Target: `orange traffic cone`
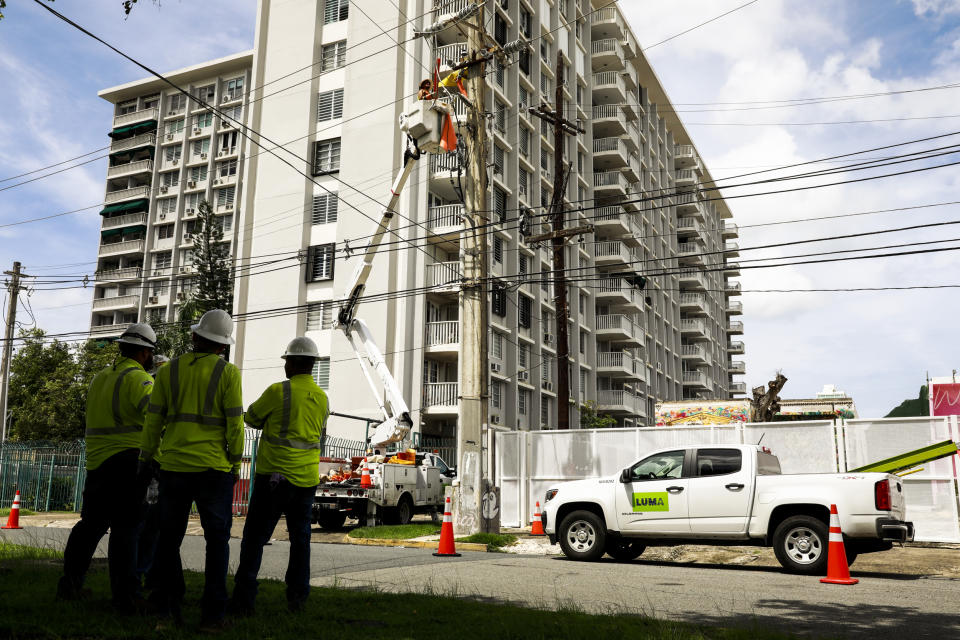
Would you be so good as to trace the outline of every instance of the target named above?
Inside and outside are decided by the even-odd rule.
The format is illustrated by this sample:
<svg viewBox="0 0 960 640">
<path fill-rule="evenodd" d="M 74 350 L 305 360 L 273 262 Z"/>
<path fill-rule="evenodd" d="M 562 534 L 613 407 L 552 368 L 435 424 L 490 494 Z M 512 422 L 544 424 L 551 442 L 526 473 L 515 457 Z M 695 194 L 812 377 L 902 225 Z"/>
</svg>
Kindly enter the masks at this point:
<svg viewBox="0 0 960 640">
<path fill-rule="evenodd" d="M 451 499 L 448 494 L 445 498 L 445 508 L 441 531 L 441 535 L 438 547 L 438 551 L 433 554 L 434 556 L 445 557 L 459 557 L 461 554 L 455 552 L 454 534 L 452 522 Z"/>
<path fill-rule="evenodd" d="M 536 503 L 536 510 L 531 525 L 531 536 L 544 536 L 546 535 L 544 530 L 541 517 L 539 500 Z"/>
<path fill-rule="evenodd" d="M 20 495 L 20 491 L 17 489 L 12 507 L 10 511 L 7 523 L 2 529 L 22 529 L 19 525 Z"/>
<path fill-rule="evenodd" d="M 360 488 L 370 488 L 373 486 L 371 478 L 369 466 L 366 458 L 364 458 L 362 471 L 361 472 L 361 477 Z"/>
<path fill-rule="evenodd" d="M 820 579 L 821 583 L 849 585 L 857 584 L 859 580 L 850 577 L 836 504 L 831 504 L 831 510 L 829 531 L 828 558 L 828 566 L 827 577 Z"/>
</svg>

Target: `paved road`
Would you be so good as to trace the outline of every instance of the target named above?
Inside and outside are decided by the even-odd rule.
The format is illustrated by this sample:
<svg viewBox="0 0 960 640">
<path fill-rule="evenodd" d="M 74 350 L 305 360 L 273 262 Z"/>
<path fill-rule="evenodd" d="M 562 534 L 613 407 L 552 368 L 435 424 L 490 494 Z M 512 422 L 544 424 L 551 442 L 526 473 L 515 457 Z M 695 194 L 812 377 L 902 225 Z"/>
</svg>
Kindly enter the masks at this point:
<svg viewBox="0 0 960 640">
<path fill-rule="evenodd" d="M 562 558 L 464 552 L 460 559 L 437 559 L 427 550 L 314 544 L 311 564 L 312 584 L 351 587 L 375 586 L 382 590 L 401 592 L 429 592 L 553 608 L 570 606 L 597 613 L 640 613 L 698 623 L 718 625 L 742 624 L 850 638 L 960 638 L 960 617 L 956 608 L 960 598 L 960 579 L 856 572 L 862 583 L 851 587 L 823 585 L 815 578 L 789 576 L 773 568 L 696 565 L 638 561 L 631 563 L 575 563 Z M 0 539 L 62 547 L 67 533 L 65 529 L 29 528 L 16 532 L 4 531 Z M 281 579 L 285 567 L 288 545 L 278 541 L 267 548 L 262 575 Z M 203 538 L 187 536 L 183 552 L 185 566 L 198 569 L 202 566 Z M 232 558 L 235 564 L 240 541 L 231 540 Z"/>
</svg>

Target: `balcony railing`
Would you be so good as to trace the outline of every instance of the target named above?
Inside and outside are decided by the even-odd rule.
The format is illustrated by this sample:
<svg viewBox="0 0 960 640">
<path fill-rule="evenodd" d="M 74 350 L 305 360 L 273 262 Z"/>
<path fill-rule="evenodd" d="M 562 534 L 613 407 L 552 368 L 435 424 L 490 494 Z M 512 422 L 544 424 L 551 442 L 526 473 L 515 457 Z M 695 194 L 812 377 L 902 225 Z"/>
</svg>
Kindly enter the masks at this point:
<svg viewBox="0 0 960 640">
<path fill-rule="evenodd" d="M 681 284 L 688 283 L 692 283 L 701 287 L 702 288 L 706 288 L 707 283 L 703 272 L 695 269 L 684 269 L 680 271 L 679 278 Z"/>
<path fill-rule="evenodd" d="M 631 334 L 634 324 L 627 315 L 619 314 L 608 314 L 606 315 L 597 315 L 595 318 L 595 327 L 597 331 L 619 331 L 625 334 Z"/>
<path fill-rule="evenodd" d="M 699 221 L 692 217 L 679 217 L 678 219 L 677 226 L 678 230 L 685 231 L 694 231 L 698 233 L 702 233 L 702 227 Z"/>
<path fill-rule="evenodd" d="M 728 361 L 728 374 L 745 374 L 745 363 L 742 361 Z"/>
<path fill-rule="evenodd" d="M 702 307 L 705 303 L 705 298 L 704 294 L 698 293 L 681 293 L 679 301 L 681 306 L 698 306 Z"/>
<path fill-rule="evenodd" d="M 592 108 L 592 117 L 594 120 L 605 119 L 617 119 L 625 122 L 625 117 L 620 107 L 616 105 L 597 105 Z"/>
<path fill-rule="evenodd" d="M 91 327 L 90 332 L 90 336 L 97 336 L 116 333 L 122 333 L 130 325 L 126 324 L 107 324 L 103 325 L 99 325 Z"/>
<path fill-rule="evenodd" d="M 678 244 L 678 255 L 683 256 L 687 256 L 696 255 L 702 253 L 701 245 L 691 242 L 682 242 Z"/>
<path fill-rule="evenodd" d="M 597 393 L 597 403 L 600 408 L 608 410 L 617 410 L 631 412 L 637 412 L 639 407 L 638 398 L 630 392 L 623 390 L 599 390 Z"/>
<path fill-rule="evenodd" d="M 133 198 L 144 198 L 149 196 L 150 192 L 150 186 L 148 185 L 141 186 L 115 191 L 107 193 L 104 199 L 104 204 L 110 204 Z"/>
<path fill-rule="evenodd" d="M 594 211 L 594 223 L 609 222 L 620 222 L 624 227 L 629 226 L 629 218 L 625 212 L 618 206 L 606 206 Z"/>
<path fill-rule="evenodd" d="M 703 320 L 687 318 L 682 318 L 680 322 L 681 326 L 681 331 L 687 333 L 692 333 L 705 334 L 706 330 Z"/>
<path fill-rule="evenodd" d="M 607 71 L 593 74 L 593 85 L 594 89 L 609 86 L 616 86 L 620 91 L 625 93 L 625 84 L 623 78 L 618 72 L 612 71 Z"/>
<path fill-rule="evenodd" d="M 726 305 L 726 312 L 732 314 L 742 314 L 743 310 L 742 303 L 735 301 L 728 301 Z"/>
<path fill-rule="evenodd" d="M 152 159 L 145 159 L 140 161 L 130 162 L 125 164 L 115 165 L 108 168 L 107 177 L 109 178 L 132 173 L 143 172 L 148 172 L 152 171 L 153 163 Z"/>
<path fill-rule="evenodd" d="M 446 153 L 444 154 L 435 154 L 431 155 L 431 168 L 433 173 L 450 172 L 455 172 L 458 168 L 458 159 L 457 154 L 451 153 Z"/>
<path fill-rule="evenodd" d="M 623 57 L 623 50 L 619 40 L 612 38 L 605 38 L 607 39 L 596 40 L 592 42 L 591 49 L 591 54 L 614 54 L 621 58 Z"/>
<path fill-rule="evenodd" d="M 453 227 L 461 227 L 463 223 L 463 205 L 443 205 L 430 208 L 428 226 L 431 231 Z"/>
<path fill-rule="evenodd" d="M 142 271 L 141 267 L 128 267 L 119 269 L 103 270 L 95 272 L 95 280 L 99 282 L 135 279 L 140 279 Z"/>
<path fill-rule="evenodd" d="M 142 121 L 151 120 L 157 120 L 159 117 L 159 109 L 155 107 L 153 108 L 145 109 L 124 114 L 115 116 L 113 123 L 114 128 Z"/>
<path fill-rule="evenodd" d="M 626 147 L 626 143 L 620 138 L 609 137 L 607 138 L 594 139 L 593 148 L 594 153 L 617 152 L 621 154 L 625 157 L 629 155 Z"/>
<path fill-rule="evenodd" d="M 156 134 L 152 132 L 129 138 L 113 141 L 110 146 L 110 152 L 115 153 L 136 148 L 150 146 L 155 146 L 156 142 Z"/>
<path fill-rule="evenodd" d="M 724 237 L 734 237 L 738 236 L 739 230 L 737 224 L 732 222 L 724 221 L 722 229 L 722 233 Z"/>
<path fill-rule="evenodd" d="M 98 310 L 110 308 L 123 308 L 136 306 L 139 303 L 140 295 L 126 295 L 95 299 L 93 302 L 93 309 Z"/>
<path fill-rule="evenodd" d="M 430 264 L 426 265 L 426 286 L 430 287 L 449 286 L 456 286 L 460 283 L 461 277 L 460 267 L 461 263 L 457 261 Z"/>
<path fill-rule="evenodd" d="M 135 213 L 125 215 L 106 218 L 102 219 L 102 229 L 107 229 L 126 226 L 139 225 L 146 225 L 147 215 L 146 213 Z"/>
<path fill-rule="evenodd" d="M 618 188 L 625 192 L 628 188 L 628 182 L 621 172 L 617 171 L 606 171 L 604 172 L 594 172 L 594 188 Z"/>
<path fill-rule="evenodd" d="M 436 16 L 456 13 L 467 7 L 471 2 L 473 0 L 434 0 L 433 9 Z"/>
<path fill-rule="evenodd" d="M 144 239 L 137 239 L 135 240 L 124 241 L 106 244 L 102 244 L 99 249 L 99 256 L 113 255 L 131 252 L 142 252 L 144 249 Z"/>
<path fill-rule="evenodd" d="M 459 44 L 444 45 L 437 48 L 436 57 L 440 59 L 441 65 L 446 65 L 449 61 L 453 61 L 455 64 L 460 62 L 461 56 L 467 55 L 467 47 L 465 43 Z"/>
<path fill-rule="evenodd" d="M 706 386 L 706 379 L 704 373 L 700 371 L 682 371 L 682 382 L 685 384 L 691 384 L 701 386 Z"/>
<path fill-rule="evenodd" d="M 590 18 L 590 23 L 594 25 L 612 23 L 619 24 L 620 21 L 618 17 L 616 9 L 613 7 L 603 7 L 603 8 L 596 10 Z"/>
<path fill-rule="evenodd" d="M 451 345 L 459 343 L 459 321 L 442 321 L 438 322 L 430 322 L 426 323 L 426 342 L 427 346 Z"/>
<path fill-rule="evenodd" d="M 458 405 L 458 398 L 459 394 L 457 382 L 437 382 L 435 383 L 424 383 L 424 397 L 423 402 L 424 408 L 433 407 L 454 407 Z"/>
<path fill-rule="evenodd" d="M 602 241 L 593 243 L 593 251 L 594 259 L 608 262 L 612 259 L 624 263 L 631 262 L 634 257 L 633 252 L 620 240 Z"/>
<path fill-rule="evenodd" d="M 728 323 L 728 333 L 742 334 L 744 330 L 744 323 L 740 321 L 732 321 Z"/>
<path fill-rule="evenodd" d="M 741 341 L 729 341 L 727 347 L 728 353 L 735 353 L 740 354 L 744 353 L 745 349 L 744 343 Z"/>
<path fill-rule="evenodd" d="M 747 388 L 745 382 L 734 382 L 729 385 L 729 389 L 731 394 L 741 394 L 746 393 Z"/>
</svg>

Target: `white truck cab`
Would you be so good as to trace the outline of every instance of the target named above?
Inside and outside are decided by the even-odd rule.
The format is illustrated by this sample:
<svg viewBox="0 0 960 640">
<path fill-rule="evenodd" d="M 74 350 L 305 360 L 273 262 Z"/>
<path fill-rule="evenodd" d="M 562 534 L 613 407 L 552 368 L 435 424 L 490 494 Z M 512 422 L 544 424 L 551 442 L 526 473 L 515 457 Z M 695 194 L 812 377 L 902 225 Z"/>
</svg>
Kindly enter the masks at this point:
<svg viewBox="0 0 960 640">
<path fill-rule="evenodd" d="M 889 549 L 893 542 L 913 540 L 913 524 L 903 521 L 905 505 L 901 478 L 883 473 L 809 474 L 781 475 L 779 461 L 767 448 L 751 445 L 704 445 L 667 448 L 650 454 L 613 476 L 557 484 L 546 492 L 542 514 L 543 524 L 551 542 L 559 542 L 566 556 L 581 560 L 597 560 L 605 553 L 617 559 L 631 559 L 640 555 L 647 546 L 686 544 L 729 544 L 771 546 L 784 569 L 796 573 L 821 574 L 826 568 L 830 505 L 837 505 L 849 562 L 858 554 Z"/>
</svg>

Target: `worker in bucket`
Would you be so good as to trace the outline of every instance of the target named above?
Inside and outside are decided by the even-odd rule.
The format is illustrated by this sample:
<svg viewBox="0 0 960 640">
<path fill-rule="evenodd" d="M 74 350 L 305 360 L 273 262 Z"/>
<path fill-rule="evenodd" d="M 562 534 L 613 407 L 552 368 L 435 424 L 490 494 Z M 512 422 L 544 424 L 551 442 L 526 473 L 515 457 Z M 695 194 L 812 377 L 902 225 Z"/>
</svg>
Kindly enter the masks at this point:
<svg viewBox="0 0 960 640">
<path fill-rule="evenodd" d="M 81 519 L 72 529 L 65 548 L 63 574 L 58 584 L 57 597 L 63 600 L 80 600 L 90 594 L 83 587 L 85 576 L 100 540 L 109 527 L 108 561 L 113 606 L 122 614 L 132 614 L 143 610 L 136 573 L 137 541 L 140 507 L 147 486 L 138 481 L 138 452 L 148 404 L 155 380 L 146 372 L 152 367 L 157 334 L 148 324 L 138 323 L 128 327 L 118 340 L 119 356 L 112 365 L 97 374 L 90 385 L 87 396 L 85 441 L 87 478 L 84 486 Z"/>
<path fill-rule="evenodd" d="M 150 596 L 159 614 L 172 618 L 173 624 L 183 624 L 180 612 L 185 590 L 180 551 L 192 504 L 196 503 L 205 540 L 205 581 L 201 604 L 201 631 L 216 631 L 223 627 L 227 598 L 226 577 L 229 560 L 229 542 L 232 520 L 233 487 L 239 475 L 244 440 L 240 371 L 220 356 L 232 343 L 233 321 L 227 312 L 217 309 L 206 312 L 191 328 L 193 351 L 172 360 L 158 371 L 141 442 L 141 462 L 149 466 L 155 457 L 159 460 L 160 474 L 159 488 L 160 532 L 155 561 L 157 588 Z M 162 620 L 157 627 L 167 627 L 168 621 Z"/>
<path fill-rule="evenodd" d="M 243 532 L 240 557 L 230 609 L 239 616 L 253 613 L 264 546 L 269 540 L 281 516 L 285 513 L 290 544 L 286 577 L 288 609 L 295 612 L 302 610 L 309 594 L 310 546 L 312 511 L 316 487 L 319 483 L 320 447 L 329 412 L 328 397 L 312 378 L 313 366 L 319 356 L 316 344 L 309 338 L 297 337 L 290 342 L 283 356 L 286 380 L 272 385 L 245 412 L 245 423 L 262 431 L 256 458 L 256 478 Z"/>
</svg>

